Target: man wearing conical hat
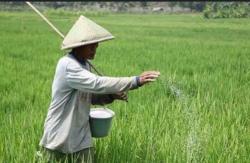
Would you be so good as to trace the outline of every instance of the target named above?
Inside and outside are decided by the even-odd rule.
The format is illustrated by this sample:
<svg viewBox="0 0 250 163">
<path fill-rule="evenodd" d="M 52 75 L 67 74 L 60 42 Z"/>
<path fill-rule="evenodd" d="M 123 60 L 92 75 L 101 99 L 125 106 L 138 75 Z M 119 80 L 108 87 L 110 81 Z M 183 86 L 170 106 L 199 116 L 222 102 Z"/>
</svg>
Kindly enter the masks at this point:
<svg viewBox="0 0 250 163">
<path fill-rule="evenodd" d="M 126 94 L 122 92 L 138 88 L 148 83 L 156 80 L 160 73 L 156 71 L 147 71 L 138 76 L 126 77 L 116 77 L 98 76 L 90 71 L 90 65 L 88 60 L 94 59 L 98 43 L 114 38 L 110 32 L 82 15 L 80 17 L 69 31 L 62 43 L 62 50 L 71 49 L 71 52 L 61 58 L 58 62 L 52 86 L 52 99 L 49 108 L 44 127 L 44 133 L 42 138 L 40 144 L 49 156 L 49 159 L 63 160 L 71 158 L 78 159 L 78 162 L 93 162 L 92 140 L 89 122 L 89 114 L 91 104 L 105 104 L 113 102 L 115 100 L 127 100 Z"/>
</svg>

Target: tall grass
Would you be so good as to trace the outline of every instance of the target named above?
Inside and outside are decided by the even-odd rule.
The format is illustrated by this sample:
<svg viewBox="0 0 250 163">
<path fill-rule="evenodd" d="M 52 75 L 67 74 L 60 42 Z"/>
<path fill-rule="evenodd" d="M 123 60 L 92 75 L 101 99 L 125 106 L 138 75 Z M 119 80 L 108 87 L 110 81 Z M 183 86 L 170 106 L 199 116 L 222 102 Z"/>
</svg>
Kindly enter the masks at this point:
<svg viewBox="0 0 250 163">
<path fill-rule="evenodd" d="M 162 73 L 158 81 L 154 83 L 129 93 L 129 103 L 117 102 L 107 106 L 117 113 L 112 125 L 111 133 L 108 137 L 94 140 L 96 149 L 95 155 L 97 162 L 220 162 L 248 162 L 250 149 L 249 137 L 250 75 L 250 40 L 250 24 L 249 19 L 236 19 L 204 20 L 201 15 L 156 15 L 106 14 L 100 15 L 88 15 L 91 19 L 104 26 L 116 36 L 116 40 L 100 44 L 94 63 L 104 74 L 111 76 L 128 76 L 137 75 L 146 70 L 158 70 Z M 0 162 L 35 162 L 35 152 L 40 149 L 38 144 L 43 132 L 43 124 L 51 98 L 51 86 L 57 60 L 65 54 L 60 49 L 61 40 L 35 13 L 16 13 L 0 12 L 1 43 L 0 50 L 0 65 L 1 87 L 0 120 L 1 131 L 0 138 Z M 51 21 L 61 30 L 66 33 L 78 16 L 74 15 L 67 15 L 63 17 L 59 15 L 52 15 L 49 11 L 48 15 Z"/>
</svg>

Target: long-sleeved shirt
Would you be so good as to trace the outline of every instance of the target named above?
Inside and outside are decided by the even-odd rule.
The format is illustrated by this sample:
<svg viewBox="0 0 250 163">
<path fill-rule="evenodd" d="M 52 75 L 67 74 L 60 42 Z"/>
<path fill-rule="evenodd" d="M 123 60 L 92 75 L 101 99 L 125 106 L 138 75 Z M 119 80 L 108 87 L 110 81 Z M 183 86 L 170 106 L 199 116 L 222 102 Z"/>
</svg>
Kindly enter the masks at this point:
<svg viewBox="0 0 250 163">
<path fill-rule="evenodd" d="M 75 59 L 73 55 L 69 54 L 60 59 L 57 65 L 52 87 L 52 99 L 48 111 L 44 126 L 44 133 L 39 145 L 52 150 L 56 150 L 65 153 L 73 153 L 92 146 L 92 140 L 89 122 L 89 115 L 91 103 L 102 103 L 106 101 L 112 102 L 112 99 L 108 99 L 107 94 L 110 94 L 127 91 L 138 87 L 136 77 L 109 77 L 96 75 L 90 72 L 90 66 L 87 64 L 82 64 Z"/>
</svg>

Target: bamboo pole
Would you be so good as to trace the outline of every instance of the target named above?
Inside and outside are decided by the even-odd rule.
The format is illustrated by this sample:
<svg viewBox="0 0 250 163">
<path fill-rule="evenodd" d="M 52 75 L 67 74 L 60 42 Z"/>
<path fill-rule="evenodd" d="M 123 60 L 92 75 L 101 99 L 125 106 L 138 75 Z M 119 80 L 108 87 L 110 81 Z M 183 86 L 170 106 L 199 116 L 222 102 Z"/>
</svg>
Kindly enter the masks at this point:
<svg viewBox="0 0 250 163">
<path fill-rule="evenodd" d="M 52 30 L 53 28 L 55 32 L 59 34 L 63 39 L 64 37 L 64 36 L 51 22 L 39 11 L 33 6 L 30 2 L 26 1 L 26 5 L 27 3 L 37 14 L 41 16 L 44 21 L 51 27 L 52 27 Z"/>
<path fill-rule="evenodd" d="M 55 31 L 63 40 L 65 36 L 48 20 L 40 11 L 36 9 L 37 8 L 30 3 L 31 2 L 26 1 L 25 3 L 29 5 L 40 17 L 41 15 L 41 18 Z M 86 60 L 87 62 L 94 70 L 98 75 L 103 76 L 94 66 L 95 65 L 91 64 L 88 60 Z"/>
</svg>

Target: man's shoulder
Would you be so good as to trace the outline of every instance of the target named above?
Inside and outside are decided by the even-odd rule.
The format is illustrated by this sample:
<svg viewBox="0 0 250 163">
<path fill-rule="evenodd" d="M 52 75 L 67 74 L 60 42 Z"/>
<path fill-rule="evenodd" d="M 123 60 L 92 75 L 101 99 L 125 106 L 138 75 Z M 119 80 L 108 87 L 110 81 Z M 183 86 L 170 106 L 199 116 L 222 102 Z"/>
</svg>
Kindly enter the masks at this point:
<svg viewBox="0 0 250 163">
<path fill-rule="evenodd" d="M 65 65 L 65 66 L 69 64 L 69 63 L 76 64 L 78 63 L 74 60 L 76 59 L 74 59 L 68 54 L 64 56 L 59 59 L 58 64 L 59 65 Z"/>
<path fill-rule="evenodd" d="M 74 70 L 78 70 L 84 68 L 81 65 L 72 55 L 68 54 L 69 55 L 66 55 L 60 58 L 58 62 L 57 66 L 59 69 L 63 69 L 67 71 L 67 70 L 71 69 Z"/>
</svg>

